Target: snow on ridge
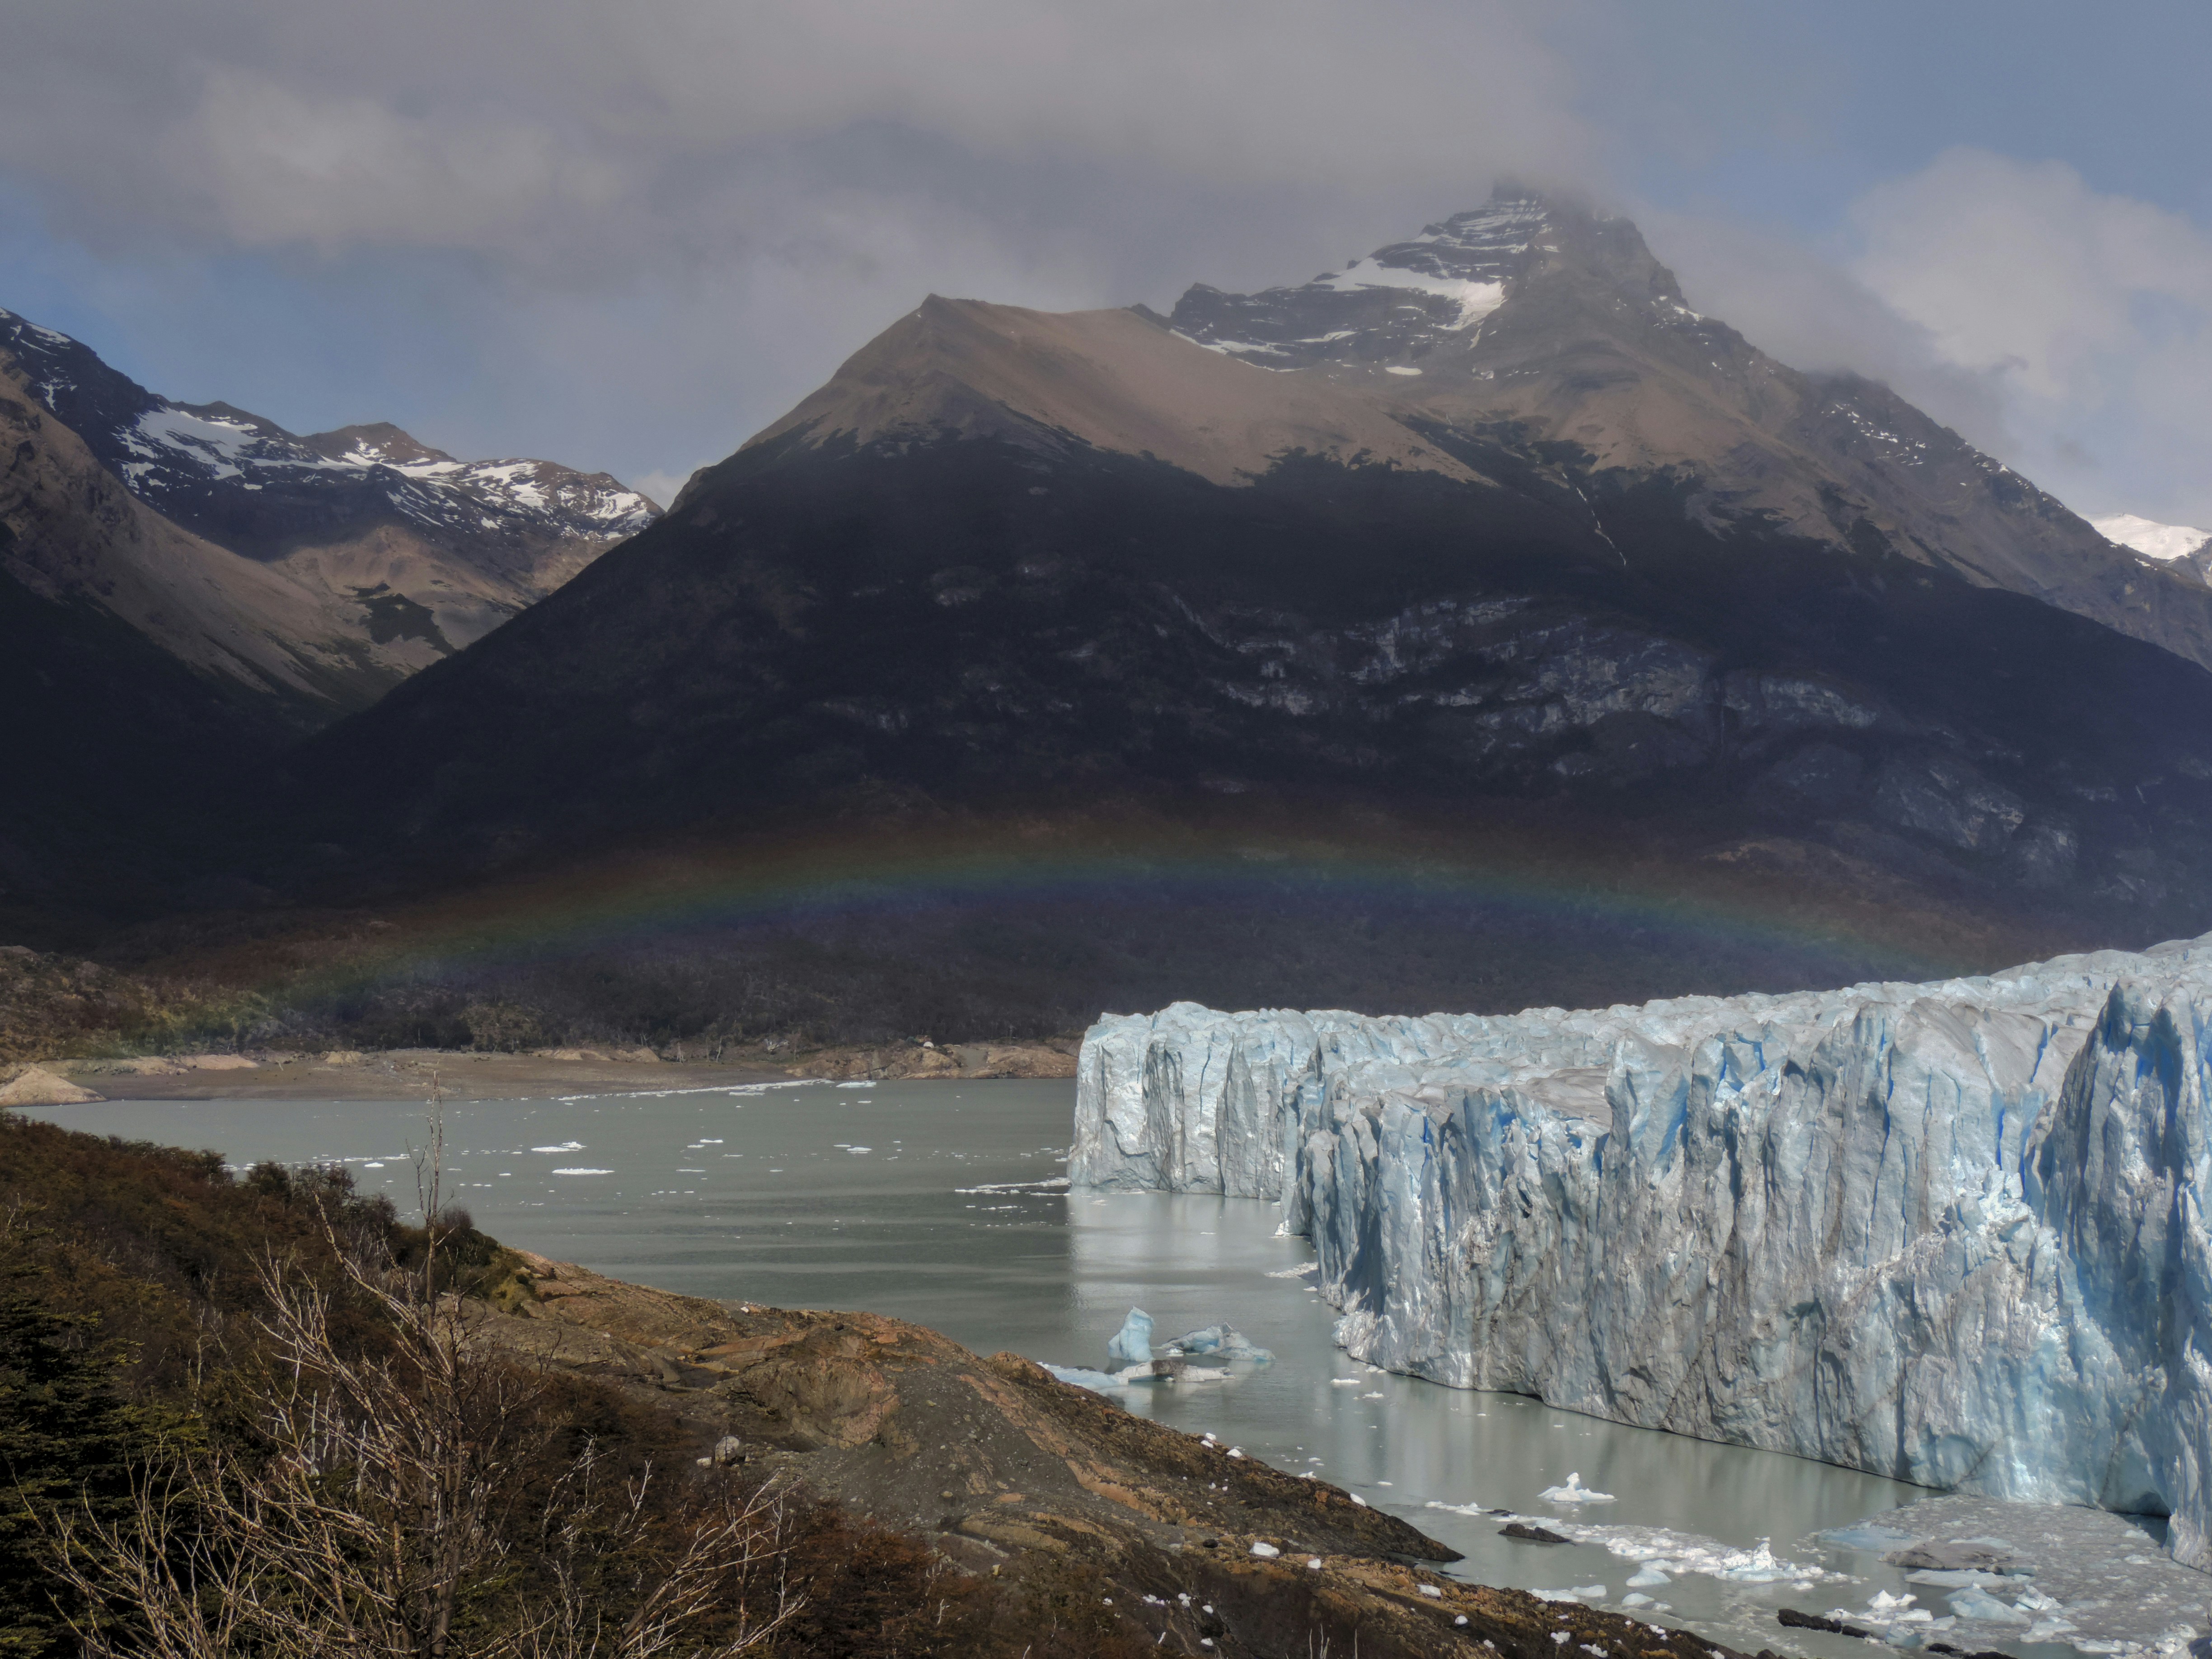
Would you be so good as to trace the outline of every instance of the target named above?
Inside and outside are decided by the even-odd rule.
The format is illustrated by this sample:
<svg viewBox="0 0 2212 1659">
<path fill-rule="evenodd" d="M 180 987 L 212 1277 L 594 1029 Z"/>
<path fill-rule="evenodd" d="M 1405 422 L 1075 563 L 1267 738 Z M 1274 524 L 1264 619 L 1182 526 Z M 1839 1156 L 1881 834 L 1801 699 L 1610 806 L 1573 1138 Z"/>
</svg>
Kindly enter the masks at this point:
<svg viewBox="0 0 2212 1659">
<path fill-rule="evenodd" d="M 1483 281 L 1420 272 L 1400 266 L 1381 264 L 1373 255 L 1343 271 L 1333 273 L 1309 286 L 1332 288 L 1340 292 L 1361 289 L 1389 288 L 1414 290 L 1455 301 L 1460 307 L 1454 327 L 1462 330 L 1474 326 L 1497 309 L 1504 302 L 1504 290 L 1503 281 Z"/>
<path fill-rule="evenodd" d="M 2130 513 L 2091 519 L 2090 525 L 2109 541 L 2150 559 L 2165 562 L 2180 559 L 2202 550 L 2208 541 L 2212 541 L 2212 532 L 2188 526 L 2165 524 Z"/>
<path fill-rule="evenodd" d="M 562 535 L 626 536 L 647 527 L 655 515 L 645 498 L 599 475 L 581 475 L 557 464 L 520 458 L 464 464 L 436 451 L 400 459 L 376 441 L 357 438 L 341 455 L 327 456 L 251 417 L 198 412 L 165 401 L 147 410 L 118 435 L 131 459 L 118 468 L 133 490 L 156 501 L 164 492 L 280 471 L 291 478 L 306 472 L 359 477 L 380 471 L 401 481 L 384 492 L 392 508 L 427 526 L 465 525 L 512 532 L 542 530 Z"/>
</svg>

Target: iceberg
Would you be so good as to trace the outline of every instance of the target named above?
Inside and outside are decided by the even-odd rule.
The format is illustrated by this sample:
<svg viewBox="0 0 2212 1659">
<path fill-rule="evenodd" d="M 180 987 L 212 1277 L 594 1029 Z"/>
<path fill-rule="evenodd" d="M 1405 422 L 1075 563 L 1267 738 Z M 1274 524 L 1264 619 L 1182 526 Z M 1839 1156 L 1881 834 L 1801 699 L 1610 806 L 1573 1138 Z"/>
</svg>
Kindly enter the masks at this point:
<svg viewBox="0 0 2212 1659">
<path fill-rule="evenodd" d="M 1224 1360 L 1240 1360 L 1262 1364 L 1272 1363 L 1273 1352 L 1256 1346 L 1234 1328 L 1223 1323 L 1217 1323 L 1171 1340 L 1164 1346 L 1169 1354 L 1206 1356 Z"/>
<path fill-rule="evenodd" d="M 1600 1492 L 1583 1486 L 1578 1473 L 1571 1473 L 1565 1484 L 1547 1488 L 1539 1494 L 1541 1500 L 1556 1504 L 1572 1504 L 1609 1503 L 1616 1501 L 1613 1494 Z"/>
<path fill-rule="evenodd" d="M 1150 1340 L 1153 1325 L 1151 1316 L 1141 1310 L 1132 1308 L 1121 1328 L 1109 1341 L 1107 1350 L 1109 1359 L 1121 1365 L 1149 1366 L 1152 1355 Z"/>
<path fill-rule="evenodd" d="M 1952 981 L 1489 1016 L 1215 1011 L 1190 1003 L 1096 1023 L 1082 1044 L 1070 1178 L 1079 1185 L 1242 1195 L 1279 1204 L 1284 1232 L 1311 1239 L 1340 1346 L 1370 1364 L 1452 1386 L 1516 1391 L 1584 1414 L 1825 1461 L 1931 1487 L 2168 1517 L 2167 1549 L 2181 1563 L 2212 1570 L 2212 936 L 2136 952 L 2099 951 Z"/>
<path fill-rule="evenodd" d="M 1084 1367 L 1059 1365 L 1041 1361 L 1042 1368 L 1058 1381 L 1098 1393 L 1117 1390 L 1123 1386 L 1124 1379 L 1117 1376 Z"/>
</svg>

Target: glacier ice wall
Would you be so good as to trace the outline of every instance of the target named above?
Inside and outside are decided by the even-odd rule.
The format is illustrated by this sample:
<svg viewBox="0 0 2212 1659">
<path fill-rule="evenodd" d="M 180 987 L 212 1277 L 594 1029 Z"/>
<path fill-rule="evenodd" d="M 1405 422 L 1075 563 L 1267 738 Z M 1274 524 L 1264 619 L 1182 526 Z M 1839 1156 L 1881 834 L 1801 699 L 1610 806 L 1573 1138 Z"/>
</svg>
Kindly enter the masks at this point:
<svg viewBox="0 0 2212 1659">
<path fill-rule="evenodd" d="M 1488 1017 L 1370 1018 L 1340 1012 L 1218 1012 L 1192 1004 L 1097 1023 L 1082 1046 L 1071 1178 L 1081 1184 L 1238 1194 L 1279 1201 L 1288 1230 L 1313 1238 L 1342 1345 L 1369 1362 L 1455 1386 L 1512 1390 L 1619 1421 L 1812 1457 L 1929 1486 L 2167 1515 L 2175 1558 L 2212 1569 L 2212 1259 L 2204 1205 L 2212 1165 L 2206 1029 L 2212 1024 L 2212 938 L 2138 953 L 2095 952 L 1966 980 Z"/>
</svg>

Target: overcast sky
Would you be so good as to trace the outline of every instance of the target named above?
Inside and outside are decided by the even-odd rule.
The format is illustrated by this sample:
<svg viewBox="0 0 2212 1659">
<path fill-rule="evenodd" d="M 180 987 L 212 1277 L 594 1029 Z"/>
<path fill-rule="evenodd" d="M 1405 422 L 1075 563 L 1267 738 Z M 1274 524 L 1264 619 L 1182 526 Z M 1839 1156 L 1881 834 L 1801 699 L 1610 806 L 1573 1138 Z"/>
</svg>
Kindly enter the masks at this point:
<svg viewBox="0 0 2212 1659">
<path fill-rule="evenodd" d="M 1499 174 L 1571 185 L 1634 216 L 1697 306 L 1800 368 L 1850 367 L 1882 378 L 2079 508 L 2212 524 L 2212 188 L 2203 91 L 2212 59 L 2212 6 L 2019 0 L 1370 0 L 1335 6 L 1297 0 L 0 0 L 0 305 L 77 336 L 151 387 L 186 400 L 229 400 L 301 431 L 385 418 L 465 457 L 532 454 L 610 471 L 660 495 L 794 403 L 871 336 L 931 290 L 1051 307 L 1171 301 L 1192 280 L 1241 289 L 1304 279 L 1481 199 Z"/>
</svg>

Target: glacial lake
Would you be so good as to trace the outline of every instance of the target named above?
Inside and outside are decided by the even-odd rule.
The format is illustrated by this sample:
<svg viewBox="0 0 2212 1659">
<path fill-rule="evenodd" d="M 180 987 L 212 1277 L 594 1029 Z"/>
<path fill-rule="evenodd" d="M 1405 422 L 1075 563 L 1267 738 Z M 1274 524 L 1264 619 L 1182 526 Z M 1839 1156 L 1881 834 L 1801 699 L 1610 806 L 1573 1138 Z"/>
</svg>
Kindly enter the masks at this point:
<svg viewBox="0 0 2212 1659">
<path fill-rule="evenodd" d="M 1460 1391 L 1371 1370 L 1334 1348 L 1305 1240 L 1277 1236 L 1274 1206 L 1255 1200 L 1062 1189 L 1074 1085 L 1068 1081 L 756 1086 L 447 1103 L 443 1111 L 447 1190 L 486 1231 L 523 1248 L 671 1291 L 792 1307 L 868 1309 L 931 1326 L 981 1353 L 1006 1349 L 1060 1365 L 1103 1366 L 1106 1342 L 1133 1304 L 1152 1314 L 1157 1340 L 1224 1320 L 1276 1355 L 1222 1382 L 1121 1390 L 1130 1408 L 1340 1486 L 1466 1553 L 1450 1571 L 1469 1580 L 1559 1594 L 1691 1627 L 1735 1646 L 1843 1657 L 1864 1642 L 1777 1626 L 1783 1606 L 1873 1622 L 1871 1599 L 1905 1595 L 1944 1621 L 1960 1586 L 1916 1582 L 1877 1559 L 1893 1535 L 1821 1536 L 1869 1523 L 1912 1528 L 1891 1511 L 1936 1497 L 1925 1490 L 1802 1460 L 1619 1426 L 1511 1395 Z M 1939 1624 L 1906 1637 L 2042 1656 L 2149 1650 L 2207 1626 L 2211 1580 L 2166 1562 L 2150 1535 L 2114 1517 L 2072 1510 L 2047 1515 L 2075 1528 L 2029 1592 L 2050 1607 L 2007 1623 Z M 121 1101 L 40 1109 L 33 1115 L 76 1129 L 221 1151 L 234 1165 L 343 1162 L 364 1191 L 388 1190 L 404 1212 L 416 1208 L 416 1152 L 430 1139 L 423 1107 L 388 1102 Z M 1945 1536 L 2017 1532 L 2036 1518 L 2011 1507 L 1948 1498 Z M 1502 1538 L 1500 1509 L 1542 1522 L 1577 1541 L 1547 1547 Z M 1541 1498 L 1572 1477 L 1613 1501 L 1576 1504 Z"/>
</svg>

